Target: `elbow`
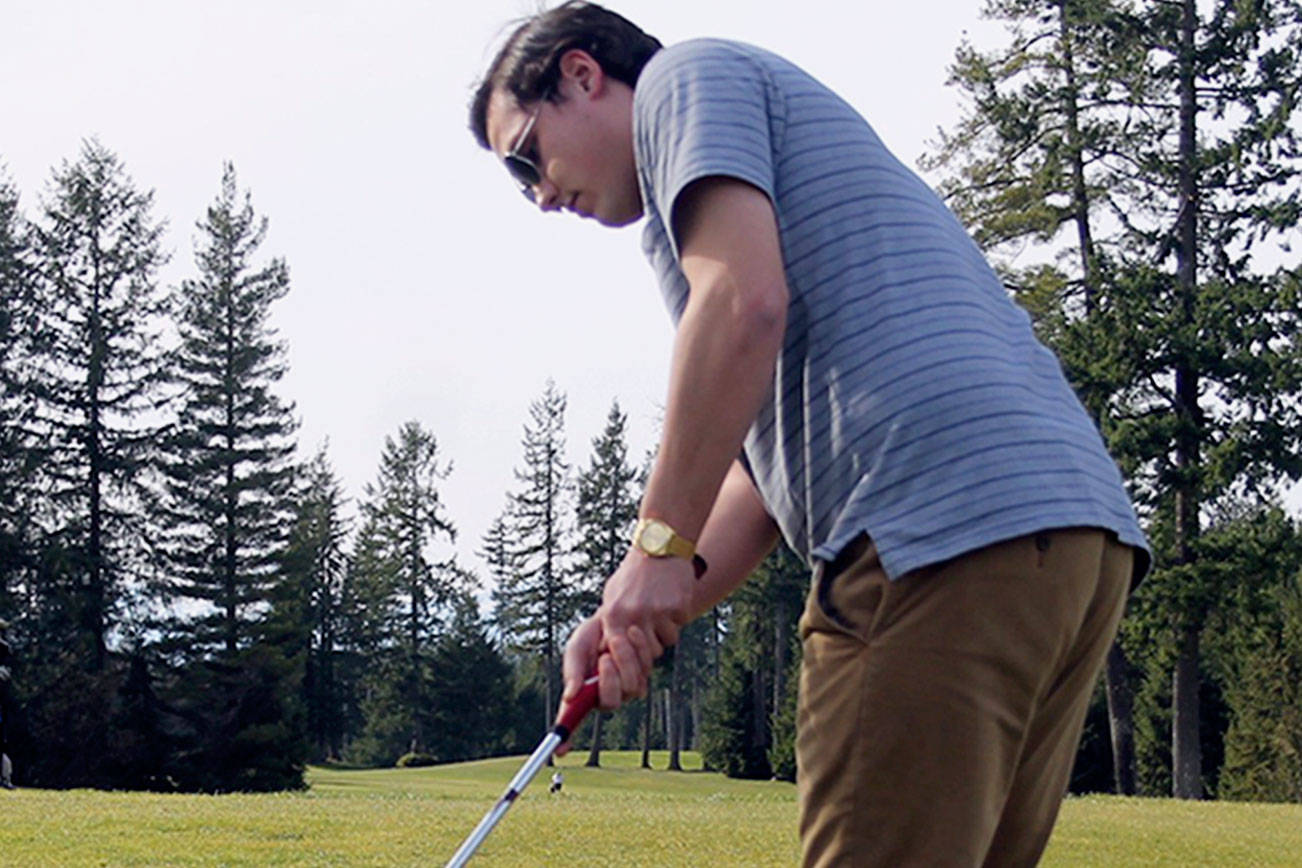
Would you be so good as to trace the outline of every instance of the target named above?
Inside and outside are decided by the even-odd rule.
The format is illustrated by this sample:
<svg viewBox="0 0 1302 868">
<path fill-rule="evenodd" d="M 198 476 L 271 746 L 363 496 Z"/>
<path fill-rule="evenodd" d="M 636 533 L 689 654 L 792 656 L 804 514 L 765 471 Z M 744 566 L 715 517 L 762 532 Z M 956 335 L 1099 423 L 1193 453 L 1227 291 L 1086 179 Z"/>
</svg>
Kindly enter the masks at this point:
<svg viewBox="0 0 1302 868">
<path fill-rule="evenodd" d="M 738 316 L 740 320 L 739 334 L 749 335 L 756 345 L 766 347 L 777 347 L 781 345 L 785 333 L 788 302 L 788 293 L 785 285 L 779 285 L 759 292 L 750 293 L 742 303 Z"/>
</svg>

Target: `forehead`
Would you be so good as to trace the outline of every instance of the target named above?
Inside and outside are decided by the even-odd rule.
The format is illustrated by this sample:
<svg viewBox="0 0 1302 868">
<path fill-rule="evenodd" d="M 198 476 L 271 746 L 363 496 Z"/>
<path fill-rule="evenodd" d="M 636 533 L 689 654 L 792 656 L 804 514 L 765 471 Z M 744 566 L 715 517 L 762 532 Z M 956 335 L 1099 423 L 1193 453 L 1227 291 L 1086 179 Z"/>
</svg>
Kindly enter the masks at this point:
<svg viewBox="0 0 1302 868">
<path fill-rule="evenodd" d="M 508 93 L 500 89 L 495 89 L 490 97 L 485 117 L 487 135 L 491 148 L 499 157 L 505 154 L 527 118 L 527 113 L 519 107 L 515 99 Z"/>
</svg>

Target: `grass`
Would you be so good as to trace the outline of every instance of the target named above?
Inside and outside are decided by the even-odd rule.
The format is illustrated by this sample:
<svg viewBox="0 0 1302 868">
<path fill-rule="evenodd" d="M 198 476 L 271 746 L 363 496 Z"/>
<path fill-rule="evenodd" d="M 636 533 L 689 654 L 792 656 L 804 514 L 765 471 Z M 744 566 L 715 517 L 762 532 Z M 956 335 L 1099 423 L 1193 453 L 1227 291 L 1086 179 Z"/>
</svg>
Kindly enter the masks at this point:
<svg viewBox="0 0 1302 868">
<path fill-rule="evenodd" d="M 397 866 L 441 864 L 497 798 L 521 763 L 518 757 L 421 769 L 361 770 L 311 769 L 311 790 L 293 794 L 209 796 L 26 790 L 0 793 L 0 861 L 6 866 L 266 865 Z M 581 753 L 561 760 L 566 786 L 558 797 L 547 795 L 545 770 L 488 839 L 473 864 L 481 866 L 789 866 L 798 864 L 795 791 L 789 783 L 736 781 L 700 771 L 699 757 L 687 754 L 684 774 L 637 769 L 637 753 L 603 753 L 603 769 L 585 769 Z M 1047 866 L 1241 866 L 1298 865 L 1302 851 L 1302 806 L 1243 804 L 1091 797 L 1068 799 L 1043 864 Z M 663 770 L 667 758 L 659 753 L 652 765 Z"/>
</svg>

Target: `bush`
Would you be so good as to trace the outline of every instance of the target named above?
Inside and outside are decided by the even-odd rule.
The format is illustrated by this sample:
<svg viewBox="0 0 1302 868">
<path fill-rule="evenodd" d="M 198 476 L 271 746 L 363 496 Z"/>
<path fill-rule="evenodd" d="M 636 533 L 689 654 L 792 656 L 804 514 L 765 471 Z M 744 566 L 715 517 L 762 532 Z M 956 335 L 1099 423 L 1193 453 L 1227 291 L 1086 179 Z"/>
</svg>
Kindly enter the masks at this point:
<svg viewBox="0 0 1302 868">
<path fill-rule="evenodd" d="M 438 760 L 433 756 L 429 754 L 414 752 L 410 752 L 399 757 L 395 764 L 398 768 L 410 768 L 432 766 L 438 764 Z"/>
</svg>

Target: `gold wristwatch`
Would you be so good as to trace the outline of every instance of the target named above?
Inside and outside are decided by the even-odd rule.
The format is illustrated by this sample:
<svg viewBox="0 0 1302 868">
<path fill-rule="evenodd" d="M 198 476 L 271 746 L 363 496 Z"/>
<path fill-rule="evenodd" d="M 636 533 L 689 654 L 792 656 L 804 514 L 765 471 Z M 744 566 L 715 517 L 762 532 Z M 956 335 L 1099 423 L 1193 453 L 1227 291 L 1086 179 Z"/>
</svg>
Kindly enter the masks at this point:
<svg viewBox="0 0 1302 868">
<path fill-rule="evenodd" d="M 632 537 L 632 545 L 650 557 L 680 557 L 691 562 L 697 579 L 701 578 L 707 567 L 705 560 L 696 552 L 694 542 L 681 536 L 668 524 L 656 518 L 641 518 L 637 524 Z"/>
</svg>

